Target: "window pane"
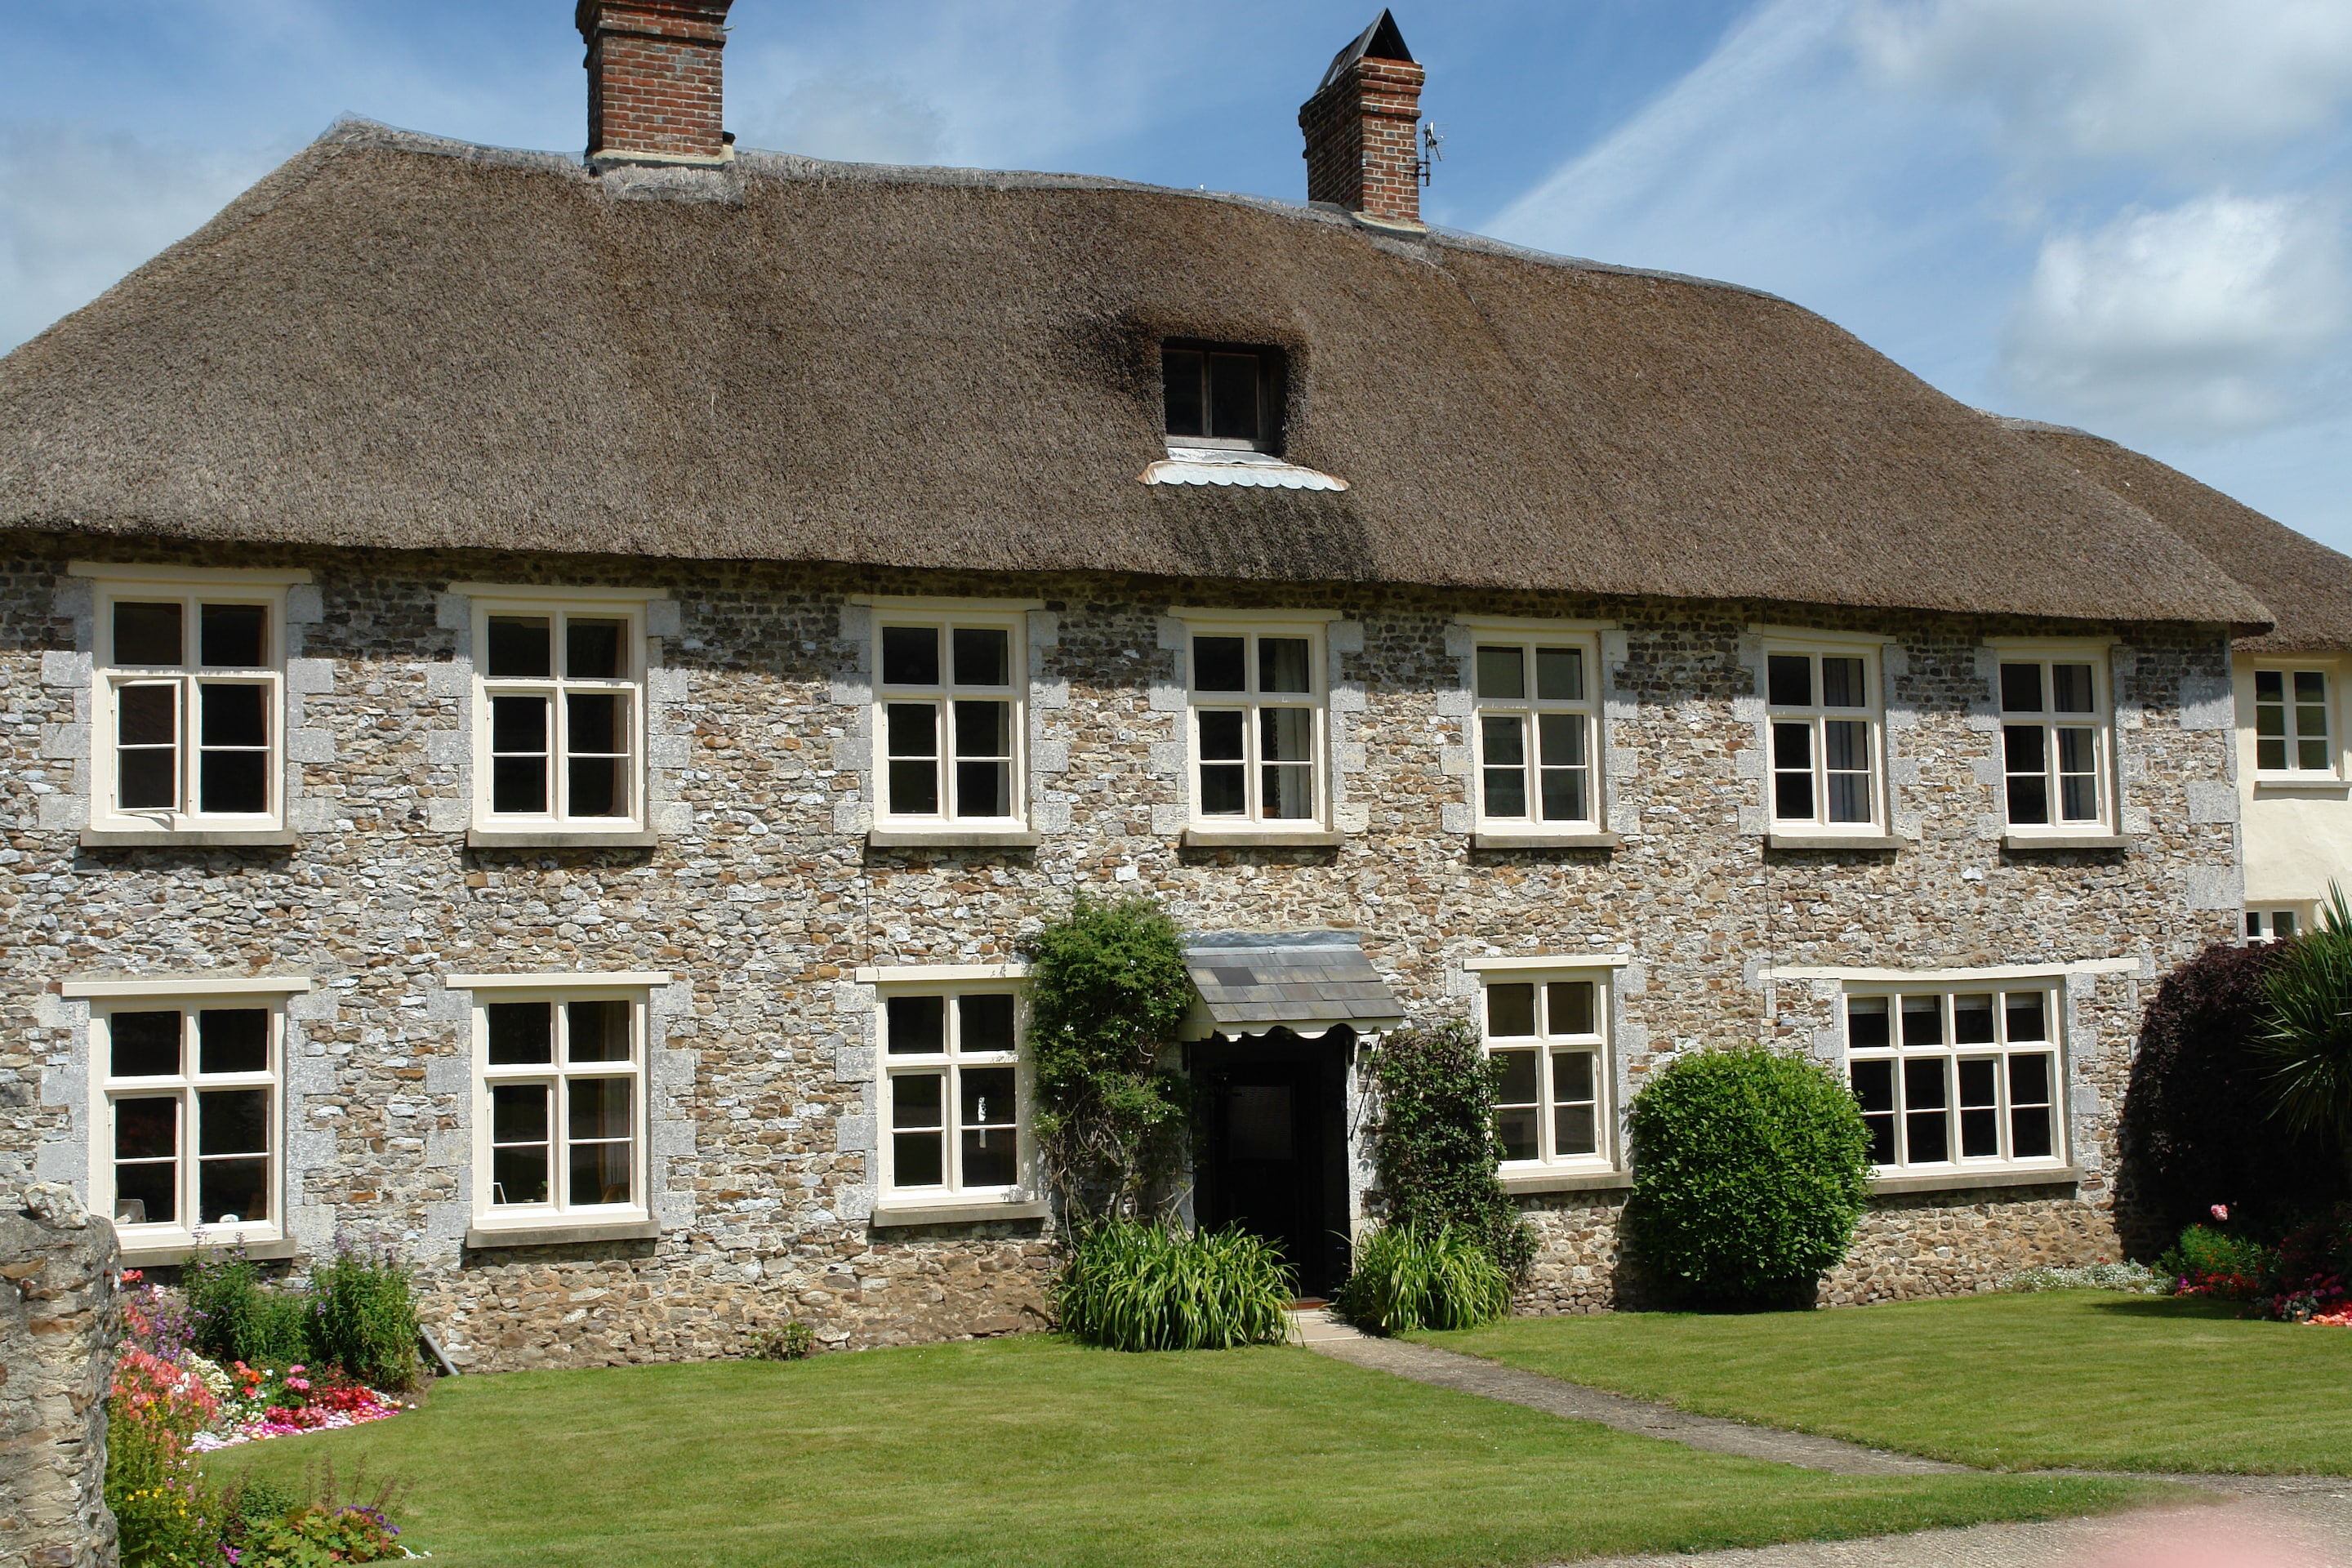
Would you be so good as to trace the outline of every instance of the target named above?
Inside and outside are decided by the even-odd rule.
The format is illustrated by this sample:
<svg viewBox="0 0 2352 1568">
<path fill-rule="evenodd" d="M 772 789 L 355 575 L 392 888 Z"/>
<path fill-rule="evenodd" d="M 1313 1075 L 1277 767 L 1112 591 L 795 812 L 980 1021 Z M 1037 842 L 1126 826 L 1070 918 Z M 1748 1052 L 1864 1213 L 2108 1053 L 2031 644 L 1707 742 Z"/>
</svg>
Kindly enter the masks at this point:
<svg viewBox="0 0 2352 1568">
<path fill-rule="evenodd" d="M 1520 647 L 1479 646 L 1475 653 L 1475 674 L 1476 694 L 1481 699 L 1520 700 L 1526 696 L 1525 652 Z"/>
<path fill-rule="evenodd" d="M 1268 762 L 1303 762 L 1311 760 L 1314 726 L 1312 710 L 1301 708 L 1267 708 L 1260 710 L 1261 760 Z"/>
<path fill-rule="evenodd" d="M 2287 752 L 2284 739 L 2257 737 L 2257 765 L 2259 770 L 2278 771 L 2285 768 Z"/>
<path fill-rule="evenodd" d="M 1848 998 L 1847 1005 L 1847 1035 L 1849 1047 L 1853 1049 L 1884 1048 L 1891 1044 L 1888 999 L 1883 996 Z"/>
<path fill-rule="evenodd" d="M 547 767 L 545 758 L 499 757 L 493 760 L 492 811 L 498 813 L 544 813 L 547 809 Z"/>
<path fill-rule="evenodd" d="M 547 750 L 549 701 L 541 697 L 501 696 L 492 698 L 491 742 L 493 753 L 541 753 Z"/>
<path fill-rule="evenodd" d="M 259 685 L 206 682 L 198 683 L 201 744 L 210 747 L 264 747 L 268 742 L 264 706 L 265 689 Z"/>
<path fill-rule="evenodd" d="M 1238 710 L 1202 710 L 1197 716 L 1203 760 L 1217 762 L 1238 760 L 1244 757 L 1244 715 Z"/>
<path fill-rule="evenodd" d="M 267 1071 L 268 1065 L 268 1010 L 256 1008 L 205 1009 L 198 1014 L 199 1070 L 208 1075 Z"/>
<path fill-rule="evenodd" d="M 1964 1059 L 1957 1063 L 1960 1113 L 1960 1152 L 1966 1158 L 1992 1158 L 2000 1155 L 1997 1060 L 1989 1058 Z"/>
<path fill-rule="evenodd" d="M 261 1222 L 269 1219 L 267 1157 L 200 1161 L 198 1223 L 208 1225 Z"/>
<path fill-rule="evenodd" d="M 1549 1033 L 1557 1037 L 1594 1034 L 1595 985 L 1588 981 L 1553 982 L 1547 985 L 1547 1021 Z"/>
<path fill-rule="evenodd" d="M 212 668 L 251 668 L 264 665 L 267 609 L 262 605 L 204 605 L 199 609 L 200 664 Z"/>
<path fill-rule="evenodd" d="M 166 684 L 136 684 L 117 689 L 118 743 L 128 746 L 171 745 L 177 744 L 177 686 Z"/>
<path fill-rule="evenodd" d="M 2256 671 L 2254 679 L 2258 702 L 2280 703 L 2284 700 L 2284 672 L 2270 670 Z"/>
<path fill-rule="evenodd" d="M 2017 1105 L 2048 1104 L 2052 1102 L 2051 1057 L 2044 1053 L 2019 1053 L 2009 1058 L 2009 1074 L 2011 1103 Z"/>
<path fill-rule="evenodd" d="M 1853 1061 L 1850 1067 L 1853 1089 L 1865 1115 L 1893 1111 L 1895 1108 L 1893 1071 L 1893 1062 L 1885 1059 Z"/>
<path fill-rule="evenodd" d="M 1271 820 L 1306 820 L 1314 817 L 1312 767 L 1308 764 L 1286 764 L 1279 766 L 1269 765 L 1262 768 L 1263 815 Z"/>
<path fill-rule="evenodd" d="M 958 701 L 952 706 L 957 757 L 955 810 L 961 816 L 1000 817 L 1012 816 L 1010 703 L 995 701 Z"/>
<path fill-rule="evenodd" d="M 941 1131 L 893 1133 L 894 1184 L 900 1187 L 934 1186 L 944 1184 L 944 1148 Z"/>
<path fill-rule="evenodd" d="M 1804 708 L 1813 706 L 1812 661 L 1809 656 L 1773 654 L 1768 658 L 1768 701 L 1774 706 Z"/>
<path fill-rule="evenodd" d="M 2051 675 L 2054 712 L 2072 714 L 2083 714 L 2096 711 L 2096 704 L 2094 693 L 2093 667 L 2087 664 L 2055 664 L 2051 667 Z"/>
<path fill-rule="evenodd" d="M 945 1050 L 945 998 L 939 995 L 903 995 L 887 998 L 887 1006 L 888 1049 L 891 1054 L 936 1054 Z"/>
<path fill-rule="evenodd" d="M 1505 1105 L 1532 1105 L 1538 1101 L 1538 1053 L 1532 1050 L 1512 1049 L 1492 1051 L 1490 1059 L 1497 1070 L 1496 1101 Z"/>
<path fill-rule="evenodd" d="M 542 1204 L 548 1201 L 549 1149 L 545 1143 L 494 1148 L 492 1155 L 492 1202 L 494 1205 Z"/>
<path fill-rule="evenodd" d="M 1814 815 L 1812 801 L 1811 751 L 1811 726 L 1801 723 L 1776 723 L 1771 726 L 1776 816 L 1811 819 Z"/>
<path fill-rule="evenodd" d="M 1017 1047 L 1014 1030 L 1015 1001 L 1012 994 L 972 994 L 961 996 L 957 1003 L 960 1017 L 960 1049 L 966 1054 L 1011 1053 Z"/>
<path fill-rule="evenodd" d="M 575 755 L 622 755 L 630 751 L 627 699 L 616 693 L 572 694 L 565 698 L 569 750 Z"/>
<path fill-rule="evenodd" d="M 1597 1125 L 1594 1107 L 1590 1104 L 1556 1106 L 1554 1113 L 1555 1154 L 1560 1157 L 1594 1154 L 1597 1151 Z"/>
<path fill-rule="evenodd" d="M 2011 1157 L 2017 1159 L 2048 1158 L 2054 1152 L 2053 1113 L 2050 1108 L 2015 1108 L 2011 1112 Z"/>
<path fill-rule="evenodd" d="M 1000 1128 L 965 1128 L 961 1136 L 961 1182 L 968 1188 L 1010 1186 L 1018 1179 L 1017 1132 L 1010 1125 Z"/>
<path fill-rule="evenodd" d="M 1256 355 L 1213 353 L 1209 356 L 1210 436 L 1221 438 L 1255 440 L 1262 436 L 1259 391 L 1261 368 Z"/>
<path fill-rule="evenodd" d="M 955 764 L 957 815 L 967 817 L 1006 817 L 1012 816 L 1010 763 L 962 761 Z"/>
<path fill-rule="evenodd" d="M 1821 660 L 1823 706 L 1832 708 L 1861 708 L 1869 706 L 1864 679 L 1864 660 L 1859 658 L 1826 657 Z"/>
<path fill-rule="evenodd" d="M 1868 823 L 1873 818 L 1868 775 L 1864 773 L 1832 773 L 1827 778 L 1825 786 L 1829 809 L 1828 820 L 1833 823 Z"/>
<path fill-rule="evenodd" d="M 2056 731 L 2058 743 L 2062 816 L 2064 821 L 2095 821 L 2098 816 L 2095 732 L 2087 729 L 2062 729 Z"/>
<path fill-rule="evenodd" d="M 627 816 L 627 789 L 624 760 L 611 757 L 572 757 L 567 763 L 568 812 L 573 817 L 609 817 Z"/>
<path fill-rule="evenodd" d="M 2326 771 L 2333 766 L 2325 737 L 2305 736 L 2298 740 L 2298 768 L 2306 771 Z"/>
<path fill-rule="evenodd" d="M 1586 728 L 1584 717 L 1579 714 L 1549 713 L 1538 716 L 1540 742 L 1540 763 L 1547 767 L 1582 767 L 1586 762 Z"/>
<path fill-rule="evenodd" d="M 2013 725 L 2003 727 L 2003 744 L 2006 770 L 2011 773 L 2041 773 L 2046 769 L 2045 731 L 2039 725 Z"/>
<path fill-rule="evenodd" d="M 1581 701 L 1584 695 L 1584 689 L 1581 649 L 1562 647 L 1538 647 L 1536 652 L 1537 696 L 1539 700 Z"/>
<path fill-rule="evenodd" d="M 170 809 L 178 803 L 177 689 L 169 686 L 143 685 L 118 689 L 117 800 L 123 809 Z"/>
<path fill-rule="evenodd" d="M 542 1084 L 500 1084 L 491 1086 L 492 1139 L 497 1143 L 544 1142 L 550 1135 L 549 1087 Z"/>
<path fill-rule="evenodd" d="M 1953 1021 L 1954 1043 L 1964 1046 L 1992 1043 L 1995 1039 L 1992 996 L 1989 994 L 1967 994 L 1953 998 Z"/>
<path fill-rule="evenodd" d="M 1010 721 L 1011 704 L 1007 702 L 962 700 L 953 703 L 956 753 L 960 758 L 999 759 L 1011 757 Z"/>
<path fill-rule="evenodd" d="M 614 679 L 627 675 L 625 637 L 628 622 L 619 619 L 598 619 L 570 616 L 565 621 L 565 673 L 574 679 Z"/>
<path fill-rule="evenodd" d="M 1239 816 L 1246 813 L 1245 771 L 1240 764 L 1226 765 L 1204 765 L 1201 770 L 1201 811 L 1203 816 Z"/>
<path fill-rule="evenodd" d="M 1943 1041 L 1941 998 L 1937 996 L 1906 996 L 1901 1000 L 1902 1044 L 1907 1047 L 1941 1045 Z"/>
<path fill-rule="evenodd" d="M 2291 910 L 2280 910 L 2273 912 L 2272 921 L 2273 937 L 2281 940 L 2290 940 L 2296 934 L 2296 915 Z"/>
<path fill-rule="evenodd" d="M 605 1140 L 628 1138 L 631 1131 L 631 1079 L 623 1078 L 572 1078 L 567 1082 L 568 1133 L 572 1140 Z"/>
<path fill-rule="evenodd" d="M 633 1144 L 625 1139 L 616 1142 L 574 1142 L 569 1148 L 568 1203 L 575 1206 L 628 1204 L 632 1196 Z"/>
<path fill-rule="evenodd" d="M 2007 783 L 2008 820 L 2013 824 L 2045 825 L 2050 821 L 2047 781 L 2039 775 L 2011 775 Z"/>
<path fill-rule="evenodd" d="M 954 681 L 965 686 L 1003 687 L 1010 684 L 1010 632 L 1004 628 L 957 627 L 951 633 Z"/>
<path fill-rule="evenodd" d="M 1486 817 L 1500 819 L 1525 818 L 1528 814 L 1527 782 L 1524 770 L 1490 767 L 1482 773 L 1482 811 Z"/>
<path fill-rule="evenodd" d="M 1950 1158 L 1946 1106 L 1945 1058 L 1938 1058 L 1904 1062 L 1905 1129 L 1909 1163 L 1942 1162 Z"/>
<path fill-rule="evenodd" d="M 551 623 L 549 618 L 494 616 L 488 618 L 485 675 L 491 679 L 544 679 L 552 676 L 551 647 Z"/>
<path fill-rule="evenodd" d="M 2000 1156 L 1999 1137 L 2000 1114 L 1997 1109 L 1964 1109 L 1959 1112 L 1960 1136 L 1960 1153 L 1963 1158 L 1996 1158 Z"/>
<path fill-rule="evenodd" d="M 1203 397 L 1203 355 L 1197 351 L 1163 350 L 1163 390 L 1167 435 L 1198 437 L 1207 435 Z"/>
<path fill-rule="evenodd" d="M 114 1012 L 109 1018 L 110 1071 L 116 1078 L 173 1076 L 181 1071 L 182 1013 L 175 1011 Z"/>
<path fill-rule="evenodd" d="M 2032 663 L 2002 663 L 2000 673 L 2001 710 L 2009 712 L 2038 713 L 2043 710 L 2042 665 Z"/>
<path fill-rule="evenodd" d="M 120 1100 L 115 1102 L 115 1154 L 118 1161 L 175 1157 L 178 1152 L 178 1100 L 176 1096 Z"/>
<path fill-rule="evenodd" d="M 572 1063 L 623 1062 L 632 1059 L 632 1004 L 619 1000 L 575 1001 L 566 1005 L 567 1058 Z"/>
<path fill-rule="evenodd" d="M 176 603 L 116 602 L 113 611 L 113 661 L 118 665 L 181 665 L 184 658 L 183 606 Z"/>
<path fill-rule="evenodd" d="M 1237 692 L 1246 690 L 1245 638 L 1235 637 L 1198 637 L 1192 639 L 1194 686 L 1199 690 Z"/>
<path fill-rule="evenodd" d="M 1810 772 L 1776 772 L 1774 778 L 1774 811 L 1777 819 L 1810 821 L 1814 819 L 1812 780 Z"/>
<path fill-rule="evenodd" d="M 2043 995 L 2038 993 L 2009 994 L 2005 999 L 2005 1018 L 2007 1037 L 2011 1042 L 2047 1040 Z"/>
<path fill-rule="evenodd" d="M 889 703 L 885 709 L 887 754 L 894 758 L 931 758 L 937 754 L 938 710 L 932 703 Z"/>
<path fill-rule="evenodd" d="M 943 1073 L 894 1075 L 890 1081 L 892 1107 L 891 1124 L 894 1130 L 934 1129 L 943 1126 Z"/>
<path fill-rule="evenodd" d="M 1258 641 L 1260 691 L 1264 693 L 1309 693 L 1313 689 L 1310 657 L 1311 642 L 1307 638 L 1261 637 Z"/>
<path fill-rule="evenodd" d="M 1492 1037 L 1531 1037 L 1536 1033 L 1535 1014 L 1535 986 L 1529 983 L 1488 985 L 1486 989 L 1487 1006 L 1487 1033 Z"/>
<path fill-rule="evenodd" d="M 1518 715 L 1483 718 L 1481 721 L 1483 775 L 1483 806 L 1486 816 L 1497 817 L 1524 817 L 1528 809 L 1524 721 Z"/>
<path fill-rule="evenodd" d="M 1542 770 L 1542 810 L 1545 820 L 1558 822 L 1579 822 L 1590 820 L 1591 815 L 1588 802 L 1587 775 L 1582 769 L 1547 769 Z"/>
<path fill-rule="evenodd" d="M 1998 1104 L 1998 1063 L 1995 1058 L 1961 1058 L 1957 1065 L 1960 1105 L 1963 1109 Z"/>
<path fill-rule="evenodd" d="M 199 1152 L 203 1156 L 266 1153 L 268 1148 L 268 1089 L 258 1089 L 205 1091 L 199 1095 Z"/>
<path fill-rule="evenodd" d="M 497 1066 L 551 1064 L 552 1060 L 552 1004 L 546 1002 L 495 1003 L 486 1005 L 487 1052 L 489 1064 Z"/>
<path fill-rule="evenodd" d="M 935 686 L 940 684 L 940 671 L 939 632 L 936 627 L 885 626 L 882 632 L 882 682 L 888 686 Z"/>
<path fill-rule="evenodd" d="M 938 710 L 929 704 L 892 704 L 886 707 L 887 743 L 891 760 L 888 764 L 888 810 L 898 815 L 936 815 L 940 809 L 940 786 L 936 755 Z"/>
<path fill-rule="evenodd" d="M 965 1128 L 1001 1127 L 1007 1130 L 1001 1140 L 1009 1150 L 1015 1116 L 1015 1075 L 1013 1068 L 963 1068 L 959 1075 L 960 1124 Z M 967 1181 L 971 1177 L 967 1166 Z"/>
<path fill-rule="evenodd" d="M 254 815 L 268 811 L 268 752 L 261 751 L 204 751 L 199 757 L 199 805 L 202 812 L 228 815 Z"/>
<path fill-rule="evenodd" d="M 1595 1053 L 1588 1051 L 1559 1051 L 1552 1055 L 1554 1103 L 1583 1103 L 1596 1100 Z"/>
<path fill-rule="evenodd" d="M 1822 725 L 1824 767 L 1834 772 L 1853 772 L 1868 769 L 1869 764 L 1868 723 L 1853 721 L 1827 721 Z"/>
</svg>

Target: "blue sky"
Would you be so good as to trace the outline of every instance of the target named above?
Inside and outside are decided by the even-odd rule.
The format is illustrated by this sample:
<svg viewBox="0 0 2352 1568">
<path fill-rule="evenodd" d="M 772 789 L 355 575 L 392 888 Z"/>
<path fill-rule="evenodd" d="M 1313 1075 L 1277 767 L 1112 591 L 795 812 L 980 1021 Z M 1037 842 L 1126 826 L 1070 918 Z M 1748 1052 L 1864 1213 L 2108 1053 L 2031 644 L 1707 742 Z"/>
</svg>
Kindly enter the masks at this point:
<svg viewBox="0 0 2352 1568">
<path fill-rule="evenodd" d="M 1974 405 L 2084 426 L 2141 447 L 2338 548 L 2352 551 L 2352 2 L 2331 0 L 1452 0 L 1397 7 L 1402 32 L 1430 73 L 1423 108 L 1446 137 L 1426 214 L 1434 221 L 1553 250 L 1730 279 L 1779 292 L 1831 318 L 1939 387 Z M 13 90 L 0 109 L 0 351 L 89 300 L 345 112 L 487 143 L 577 151 L 584 136 L 581 46 L 563 0 L 0 0 Z M 744 143 L 835 157 L 1067 170 L 1301 198 L 1296 110 L 1331 54 L 1377 13 L 1363 0 L 1154 5 L 1059 0 L 737 0 L 728 52 L 729 122 Z"/>
</svg>

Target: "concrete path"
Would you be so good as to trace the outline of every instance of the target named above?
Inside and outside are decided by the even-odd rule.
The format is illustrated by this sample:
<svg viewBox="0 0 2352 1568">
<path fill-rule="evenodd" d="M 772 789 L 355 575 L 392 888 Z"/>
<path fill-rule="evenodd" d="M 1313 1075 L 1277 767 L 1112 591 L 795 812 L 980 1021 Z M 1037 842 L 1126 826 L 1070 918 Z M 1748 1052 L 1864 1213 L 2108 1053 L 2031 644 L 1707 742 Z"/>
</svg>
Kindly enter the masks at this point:
<svg viewBox="0 0 2352 1568">
<path fill-rule="evenodd" d="M 1700 1554 L 1611 1559 L 1580 1568 L 2352 1568 L 2352 1478 L 2171 1476 L 2154 1478 L 2200 1486 L 2215 1494 L 2211 1504 L 2165 1507 L 2111 1516 L 2034 1523 L 2000 1523 L 1838 1542 L 1808 1542 Z M 1293 1312 L 1294 1335 L 1307 1349 L 1357 1365 L 1696 1448 L 1854 1476 L 1966 1473 L 1967 1468 L 1801 1433 L 1695 1415 L 1424 1345 L 1367 1336 L 1320 1310 Z"/>
</svg>

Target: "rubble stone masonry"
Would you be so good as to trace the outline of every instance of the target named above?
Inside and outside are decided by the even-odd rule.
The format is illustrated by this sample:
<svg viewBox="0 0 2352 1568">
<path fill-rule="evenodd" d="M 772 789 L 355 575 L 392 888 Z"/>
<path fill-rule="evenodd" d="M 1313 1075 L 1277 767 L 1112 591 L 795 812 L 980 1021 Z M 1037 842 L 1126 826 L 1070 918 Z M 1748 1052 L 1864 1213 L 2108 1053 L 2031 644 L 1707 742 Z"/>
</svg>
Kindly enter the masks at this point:
<svg viewBox="0 0 2352 1568">
<path fill-rule="evenodd" d="M 106 1401 L 121 1326 L 112 1273 L 118 1253 L 111 1227 L 104 1218 L 89 1215 L 69 1186 L 44 1183 L 0 1192 L 0 1565 L 16 1568 L 92 1568 L 115 1562 L 115 1522 L 104 1501 Z"/>
<path fill-rule="evenodd" d="M 2144 985 L 2209 941 L 2230 936 L 2240 898 L 2224 630 L 2110 627 L 2126 850 L 2005 849 L 1988 637 L 2083 629 L 1938 616 L 1093 577 L 1004 581 L 721 563 L 150 546 L 0 536 L 0 1175 L 89 1188 L 88 1005 L 58 994 L 67 975 L 302 974 L 314 985 L 289 1003 L 285 1214 L 310 1255 L 344 1237 L 398 1243 L 424 1270 L 425 1315 L 459 1364 L 482 1369 L 730 1354 L 789 1312 L 836 1346 L 919 1341 L 1037 1326 L 1052 1258 L 1043 1221 L 876 1228 L 873 995 L 860 965 L 1001 963 L 1076 889 L 1153 892 L 1195 929 L 1351 928 L 1415 1016 L 1468 1008 L 1475 956 L 1617 953 L 1611 1012 L 1619 1106 L 1675 1054 L 1751 1039 L 1837 1061 L 1836 982 L 1776 979 L 1788 967 L 2065 966 L 2066 1129 L 2079 1184 L 1886 1197 L 1823 1296 L 1836 1302 L 1970 1289 L 2022 1264 L 2114 1257 L 2112 1138 Z M 289 608 L 293 847 L 85 849 L 92 644 L 89 584 L 64 573 L 80 556 L 310 569 Z M 656 971 L 649 1132 L 658 1237 L 515 1248 L 473 1247 L 468 998 L 447 980 L 467 972 Z M 656 589 L 651 747 L 652 849 L 467 848 L 469 626 L 451 583 L 597 584 Z M 1030 849 L 872 849 L 870 612 L 855 600 L 873 592 L 1028 599 Z M 1187 849 L 1181 605 L 1328 610 L 1335 848 Z M 1572 616 L 1601 622 L 1606 848 L 1473 849 L 1464 614 Z M 1759 627 L 1798 625 L 1884 633 L 1887 760 L 1898 848 L 1831 853 L 1766 847 Z M 1528 1197 L 1546 1238 L 1526 1310 L 1590 1310 L 1616 1299 L 1615 1194 Z"/>
</svg>

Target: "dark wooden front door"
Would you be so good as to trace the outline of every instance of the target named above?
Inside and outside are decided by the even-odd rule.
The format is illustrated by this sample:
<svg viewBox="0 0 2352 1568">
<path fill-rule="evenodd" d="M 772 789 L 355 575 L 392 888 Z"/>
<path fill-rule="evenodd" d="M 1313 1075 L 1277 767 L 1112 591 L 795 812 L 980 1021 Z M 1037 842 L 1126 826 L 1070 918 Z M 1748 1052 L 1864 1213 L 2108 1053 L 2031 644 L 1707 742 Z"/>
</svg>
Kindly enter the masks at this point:
<svg viewBox="0 0 2352 1568">
<path fill-rule="evenodd" d="M 1196 1209 L 1204 1226 L 1213 1230 L 1233 1225 L 1274 1241 L 1297 1271 L 1302 1295 L 1328 1296 L 1346 1271 L 1348 1217 L 1344 1098 L 1345 1065 L 1352 1039 L 1342 1029 L 1323 1039 L 1304 1042 L 1284 1031 L 1239 1043 L 1217 1039 L 1195 1047 L 1194 1067 L 1205 1097 L 1206 1151 L 1196 1194 Z"/>
</svg>

